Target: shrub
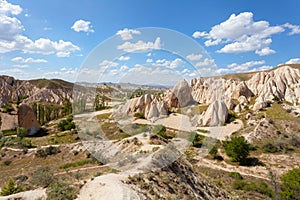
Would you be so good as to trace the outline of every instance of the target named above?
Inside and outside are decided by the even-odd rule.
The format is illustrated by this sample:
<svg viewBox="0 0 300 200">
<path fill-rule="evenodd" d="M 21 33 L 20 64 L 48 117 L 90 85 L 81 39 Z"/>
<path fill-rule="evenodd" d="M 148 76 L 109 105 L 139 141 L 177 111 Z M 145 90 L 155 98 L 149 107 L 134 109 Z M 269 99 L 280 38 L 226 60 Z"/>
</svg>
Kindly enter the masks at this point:
<svg viewBox="0 0 300 200">
<path fill-rule="evenodd" d="M 47 200 L 71 200 L 75 199 L 77 195 L 75 189 L 68 184 L 67 183 L 59 182 L 54 182 L 48 187 L 46 191 L 47 195 Z"/>
<path fill-rule="evenodd" d="M 24 138 L 27 134 L 27 130 L 26 129 L 22 127 L 18 127 L 17 130 L 17 137 Z"/>
<path fill-rule="evenodd" d="M 8 180 L 7 184 L 3 187 L 0 194 L 1 196 L 5 196 L 21 192 L 23 191 L 23 189 L 22 185 L 18 184 L 16 184 L 14 180 L 10 179 L 11 180 Z"/>
<path fill-rule="evenodd" d="M 49 167 L 40 167 L 42 168 L 38 168 L 32 175 L 31 183 L 38 186 L 45 187 L 49 186 L 50 184 L 54 182 L 55 178 L 54 179 L 53 173 L 50 169 Z"/>
<path fill-rule="evenodd" d="M 279 151 L 279 150 L 272 142 L 268 142 L 264 144 L 262 148 L 263 150 L 263 152 L 268 153 L 275 153 Z"/>
<path fill-rule="evenodd" d="M 240 179 L 238 179 L 234 181 L 232 185 L 233 188 L 239 190 L 250 191 L 257 192 L 261 194 L 266 195 L 270 197 L 272 197 L 274 196 L 273 192 L 265 182 L 261 181 L 257 182 L 258 183 L 252 182 L 247 182 Z"/>
<path fill-rule="evenodd" d="M 230 172 L 229 175 L 229 177 L 240 180 L 244 179 L 243 178 L 240 173 L 236 172 Z"/>
<path fill-rule="evenodd" d="M 134 114 L 134 118 L 135 117 L 139 119 L 145 119 L 145 117 L 143 113 L 140 113 L 138 112 Z"/>
<path fill-rule="evenodd" d="M 244 161 L 248 157 L 250 149 L 250 144 L 246 141 L 244 137 L 240 136 L 241 137 L 234 137 L 229 141 L 225 141 L 223 142 L 223 146 L 227 155 L 231 158 L 233 162 L 240 162 Z"/>
<path fill-rule="evenodd" d="M 228 115 L 226 122 L 226 123 L 230 123 L 236 120 L 237 118 L 236 114 L 233 112 L 229 112 Z"/>
<path fill-rule="evenodd" d="M 282 175 L 281 180 L 281 188 L 280 195 L 281 193 L 281 198 L 287 200 L 299 200 L 300 198 L 300 167 L 293 169 Z"/>
<path fill-rule="evenodd" d="M 5 160 L 3 163 L 3 165 L 9 166 L 12 162 L 11 160 Z"/>
<path fill-rule="evenodd" d="M 48 146 L 50 147 L 46 147 L 45 150 L 45 154 L 48 155 L 54 155 L 58 153 L 60 153 L 60 151 L 58 147 Z"/>
<path fill-rule="evenodd" d="M 60 131 L 64 131 L 69 130 L 76 128 L 76 126 L 74 122 L 73 123 L 73 118 L 74 117 L 71 116 L 67 117 L 67 119 L 63 120 L 62 120 L 58 123 L 58 127 Z"/>
<path fill-rule="evenodd" d="M 21 139 L 21 141 L 20 142 L 23 148 L 33 148 L 33 146 L 31 140 L 27 139 Z"/>
<path fill-rule="evenodd" d="M 35 154 L 36 157 L 44 158 L 48 156 L 47 155 L 43 149 L 38 149 Z"/>
<path fill-rule="evenodd" d="M 197 134 L 196 133 L 192 142 L 192 146 L 194 147 L 201 148 L 202 144 L 203 146 L 203 141 L 205 137 L 201 135 Z"/>
</svg>

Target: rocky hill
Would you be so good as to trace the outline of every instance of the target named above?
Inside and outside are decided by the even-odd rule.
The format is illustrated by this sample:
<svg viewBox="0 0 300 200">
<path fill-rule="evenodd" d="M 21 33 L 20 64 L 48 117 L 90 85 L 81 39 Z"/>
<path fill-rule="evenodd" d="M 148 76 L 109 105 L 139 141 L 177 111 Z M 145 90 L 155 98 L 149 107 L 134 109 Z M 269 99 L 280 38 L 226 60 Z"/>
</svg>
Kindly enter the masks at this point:
<svg viewBox="0 0 300 200">
<path fill-rule="evenodd" d="M 275 68 L 274 70 L 253 73 L 232 75 L 225 75 L 220 77 L 200 78 L 192 79 L 190 84 L 183 80 L 178 83 L 173 89 L 166 92 L 160 97 L 155 98 L 149 97 L 145 103 L 146 107 L 141 104 L 143 97 L 138 97 L 127 103 L 124 110 L 127 114 L 139 112 L 142 112 L 146 119 L 154 119 L 166 113 L 165 107 L 169 113 L 175 110 L 173 108 L 181 108 L 193 105 L 204 105 L 209 106 L 207 110 L 201 113 L 198 117 L 198 124 L 204 126 L 215 126 L 224 124 L 230 111 L 239 113 L 246 109 L 250 109 L 256 111 L 267 107 L 275 101 L 285 101 L 295 105 L 300 103 L 300 70 L 298 65 L 286 65 Z M 161 112 L 159 108 L 154 109 L 155 113 L 150 107 L 157 104 L 162 105 L 163 109 Z"/>
</svg>

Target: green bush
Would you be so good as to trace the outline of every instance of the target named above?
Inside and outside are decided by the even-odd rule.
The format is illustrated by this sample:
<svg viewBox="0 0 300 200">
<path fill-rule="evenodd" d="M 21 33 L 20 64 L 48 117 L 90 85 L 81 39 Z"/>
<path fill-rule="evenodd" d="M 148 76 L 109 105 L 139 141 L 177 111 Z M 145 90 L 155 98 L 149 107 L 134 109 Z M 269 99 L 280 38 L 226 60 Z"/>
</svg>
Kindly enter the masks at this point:
<svg viewBox="0 0 300 200">
<path fill-rule="evenodd" d="M 192 142 L 192 146 L 194 147 L 201 148 L 203 144 L 203 141 L 204 139 L 206 137 L 198 134 L 195 134 L 195 135 Z"/>
<path fill-rule="evenodd" d="M 66 118 L 68 119 L 62 120 L 58 123 L 58 127 L 60 131 L 64 131 L 69 130 L 77 128 L 76 127 L 75 123 L 73 122 L 73 118 L 74 117 L 70 116 L 68 117 Z"/>
<path fill-rule="evenodd" d="M 269 187 L 264 181 L 254 182 L 247 182 L 243 180 L 239 179 L 236 179 L 232 184 L 233 189 L 248 191 L 253 192 L 257 192 L 264 195 L 271 197 L 275 196 L 273 192 Z"/>
<path fill-rule="evenodd" d="M 236 172 L 230 172 L 229 175 L 229 177 L 240 180 L 244 179 L 243 178 L 240 173 Z"/>
<path fill-rule="evenodd" d="M 52 172 L 49 167 L 41 167 L 37 169 L 32 175 L 31 183 L 38 186 L 43 187 L 47 187 L 52 183 L 56 180 L 55 179 Z"/>
<path fill-rule="evenodd" d="M 285 200 L 299 200 L 300 198 L 300 167 L 293 169 L 282 175 L 281 180 L 281 188 L 280 195 L 281 193 L 281 198 Z"/>
<path fill-rule="evenodd" d="M 162 125 L 155 125 L 152 130 L 152 133 L 156 134 L 160 136 L 165 139 L 171 139 L 176 136 L 172 135 L 168 135 L 166 132 L 166 127 Z"/>
<path fill-rule="evenodd" d="M 3 160 L 3 165 L 8 166 L 13 162 L 10 160 L 5 160 L 4 162 Z"/>
<path fill-rule="evenodd" d="M 92 159 L 85 159 L 80 161 L 74 162 L 72 162 L 64 164 L 59 167 L 61 169 L 66 169 L 74 167 L 82 166 L 88 164 L 94 163 L 96 162 Z"/>
<path fill-rule="evenodd" d="M 68 184 L 67 183 L 59 182 L 54 182 L 48 187 L 46 191 L 47 195 L 47 200 L 71 200 L 75 199 L 77 195 L 75 189 Z"/>
<path fill-rule="evenodd" d="M 45 154 L 48 155 L 54 155 L 60 152 L 59 148 L 58 147 L 48 146 L 50 147 L 46 147 L 45 150 Z"/>
<path fill-rule="evenodd" d="M 44 158 L 48 156 L 47 155 L 43 149 L 38 149 L 35 154 L 36 157 Z"/>
<path fill-rule="evenodd" d="M 16 184 L 14 180 L 10 179 L 11 180 L 8 180 L 7 184 L 3 187 L 0 194 L 1 196 L 5 196 L 21 192 L 23 191 L 23 188 L 21 184 Z"/>
<path fill-rule="evenodd" d="M 272 142 L 268 142 L 266 143 L 262 146 L 263 152 L 268 153 L 275 153 L 279 151 L 279 150 Z"/>
<path fill-rule="evenodd" d="M 250 144 L 246 141 L 244 137 L 240 136 L 241 137 L 234 137 L 229 141 L 225 141 L 223 142 L 223 146 L 227 155 L 231 158 L 233 162 L 241 162 L 245 161 L 249 154 L 250 148 Z"/>
<path fill-rule="evenodd" d="M 138 112 L 134 114 L 134 118 L 135 117 L 139 119 L 145 119 L 145 117 L 143 113 L 140 113 Z"/>
<path fill-rule="evenodd" d="M 22 138 L 24 138 L 27 134 L 27 130 L 26 129 L 22 127 L 18 127 L 17 130 L 17 137 Z"/>
</svg>

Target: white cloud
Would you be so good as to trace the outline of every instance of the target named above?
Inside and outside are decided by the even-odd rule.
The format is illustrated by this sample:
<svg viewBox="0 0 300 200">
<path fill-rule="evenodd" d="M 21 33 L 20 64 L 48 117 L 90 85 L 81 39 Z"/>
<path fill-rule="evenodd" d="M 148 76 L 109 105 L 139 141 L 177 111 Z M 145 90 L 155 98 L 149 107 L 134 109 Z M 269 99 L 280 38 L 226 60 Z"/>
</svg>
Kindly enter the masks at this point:
<svg viewBox="0 0 300 200">
<path fill-rule="evenodd" d="M 130 59 L 130 57 L 128 56 L 121 56 L 117 59 L 121 61 L 126 61 Z"/>
<path fill-rule="evenodd" d="M 48 61 L 44 59 L 40 59 L 26 58 L 20 57 L 16 57 L 10 60 L 12 61 L 22 63 L 45 63 Z"/>
<path fill-rule="evenodd" d="M 190 70 L 186 68 L 184 70 L 183 69 L 181 73 L 186 73 L 190 72 Z"/>
<path fill-rule="evenodd" d="M 265 56 L 270 54 L 274 54 L 276 52 L 268 47 L 266 47 L 260 50 L 257 50 L 254 52 L 260 56 Z"/>
<path fill-rule="evenodd" d="M 287 34 L 289 35 L 300 34 L 300 26 L 296 25 L 293 25 L 289 23 L 287 23 L 282 26 L 288 28 L 292 31 Z"/>
<path fill-rule="evenodd" d="M 126 42 L 121 45 L 118 46 L 117 49 L 122 50 L 126 52 L 140 52 L 152 50 L 156 49 L 160 49 L 161 47 L 161 40 L 158 36 L 154 42 L 145 42 L 140 40 L 137 42 L 136 43 Z"/>
<path fill-rule="evenodd" d="M 16 64 L 18 65 L 13 65 L 14 67 L 19 68 L 28 68 L 29 66 L 30 65 L 24 64 L 23 65 L 21 64 L 22 65 Z"/>
<path fill-rule="evenodd" d="M 20 20 L 15 17 L 10 15 L 17 15 L 21 13 L 23 9 L 19 5 L 15 5 L 11 4 L 6 1 L 1 0 L 0 3 L 0 53 L 4 53 L 14 51 L 21 51 L 25 53 L 30 53 L 51 54 L 55 54 L 59 52 L 69 53 L 80 50 L 80 48 L 70 42 L 61 40 L 57 41 L 52 41 L 46 38 L 40 38 L 34 41 L 27 37 L 22 34 L 25 29 L 22 24 Z"/>
<path fill-rule="evenodd" d="M 212 67 L 216 66 L 215 61 L 214 63 L 214 59 L 205 58 L 204 61 L 198 62 L 194 65 L 197 67 L 201 67 L 208 66 Z"/>
<path fill-rule="evenodd" d="M 148 63 L 152 63 L 153 61 L 154 60 L 149 58 L 145 61 Z"/>
<path fill-rule="evenodd" d="M 140 35 L 141 33 L 140 31 L 132 29 L 125 28 L 125 29 L 117 31 L 117 33 L 115 34 L 119 35 L 122 39 L 123 40 L 129 40 L 133 39 L 133 35 Z"/>
<path fill-rule="evenodd" d="M 193 77 L 197 75 L 197 74 L 193 72 L 194 73 L 189 74 L 190 77 Z"/>
<path fill-rule="evenodd" d="M 208 34 L 204 32 L 201 32 L 197 31 L 193 33 L 192 37 L 197 38 L 208 36 Z"/>
<path fill-rule="evenodd" d="M 56 53 L 57 57 L 69 57 L 70 56 L 70 52 L 58 52 Z"/>
<path fill-rule="evenodd" d="M 228 66 L 229 69 L 233 72 L 242 72 L 249 71 L 250 68 L 254 66 L 265 64 L 265 61 L 263 60 L 259 61 L 251 61 L 241 64 L 233 63 L 229 65 Z"/>
<path fill-rule="evenodd" d="M 72 27 L 70 28 L 77 32 L 91 32 L 91 33 L 94 32 L 93 27 L 92 29 L 91 23 L 90 21 L 86 21 L 81 19 L 79 20 L 78 20 L 75 22 L 74 23 Z"/>
<path fill-rule="evenodd" d="M 217 52 L 226 53 L 238 53 L 245 52 L 254 51 L 258 54 L 263 55 L 267 55 L 276 51 L 270 49 L 269 46 L 272 41 L 271 37 L 272 35 L 280 33 L 284 31 L 284 28 L 281 26 L 270 26 L 269 22 L 265 21 L 253 21 L 253 13 L 249 12 L 244 12 L 237 15 L 233 14 L 225 21 L 219 24 L 212 27 L 208 33 L 203 32 L 199 33 L 199 37 L 204 37 L 207 39 L 205 43 L 206 46 L 211 46 L 223 44 L 227 44 Z"/>
<path fill-rule="evenodd" d="M 114 67 L 118 66 L 118 63 L 112 61 L 106 60 L 102 61 L 99 65 L 101 67 L 105 67 L 106 68 L 110 67 Z"/>
<path fill-rule="evenodd" d="M 196 61 L 200 60 L 203 56 L 202 54 L 191 54 L 185 57 L 187 58 L 187 59 L 191 61 Z"/>
<path fill-rule="evenodd" d="M 125 65 L 122 65 L 120 68 L 121 71 L 124 71 L 128 69 L 129 67 Z"/>
<path fill-rule="evenodd" d="M 18 5 L 14 5 L 10 3 L 9 3 L 5 0 L 1 0 L 0 3 L 0 14 L 8 14 L 17 15 L 21 13 L 22 12 L 22 8 Z"/>
<path fill-rule="evenodd" d="M 252 67 L 257 66 L 265 64 L 265 61 L 263 60 L 259 60 L 261 61 L 251 61 L 240 64 L 234 63 L 228 65 L 227 68 L 220 68 L 215 71 L 219 74 L 233 73 L 237 73 L 250 72 L 259 71 L 268 70 L 272 68 L 272 66 L 261 66 L 257 68 L 254 68 Z"/>
<path fill-rule="evenodd" d="M 287 64 L 300 64 L 300 58 L 294 58 L 290 59 L 290 60 L 285 63 Z"/>
<path fill-rule="evenodd" d="M 156 60 L 156 62 L 151 64 L 153 65 L 151 66 L 160 67 L 165 67 L 170 69 L 174 69 L 183 67 L 184 65 L 184 63 L 182 59 L 178 58 L 175 59 L 171 61 L 164 59 Z"/>
</svg>

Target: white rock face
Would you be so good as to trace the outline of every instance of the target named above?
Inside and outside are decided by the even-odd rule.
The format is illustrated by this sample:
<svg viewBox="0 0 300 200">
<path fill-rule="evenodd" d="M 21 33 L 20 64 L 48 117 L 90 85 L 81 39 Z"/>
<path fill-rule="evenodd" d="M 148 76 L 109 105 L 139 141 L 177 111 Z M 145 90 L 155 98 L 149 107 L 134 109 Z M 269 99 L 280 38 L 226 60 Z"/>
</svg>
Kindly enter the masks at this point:
<svg viewBox="0 0 300 200">
<path fill-rule="evenodd" d="M 179 107 L 184 107 L 188 105 L 192 102 L 193 102 L 192 91 L 192 89 L 186 80 L 181 80 L 175 85 L 172 91 L 172 92 L 177 99 L 178 99 L 178 103 Z"/>
<path fill-rule="evenodd" d="M 219 126 L 224 125 L 225 121 L 227 120 L 228 114 L 228 110 L 226 104 L 222 101 L 217 100 L 210 104 L 204 115 L 200 117 L 199 124 L 203 126 Z"/>
<path fill-rule="evenodd" d="M 119 113 L 129 115 L 135 113 L 141 113 L 144 115 L 146 119 L 151 120 L 155 119 L 161 116 L 164 116 L 168 114 L 168 110 L 165 102 L 161 99 L 149 94 L 145 94 L 145 95 L 128 100 L 125 104 L 119 107 L 115 113 L 117 116 Z"/>
</svg>

